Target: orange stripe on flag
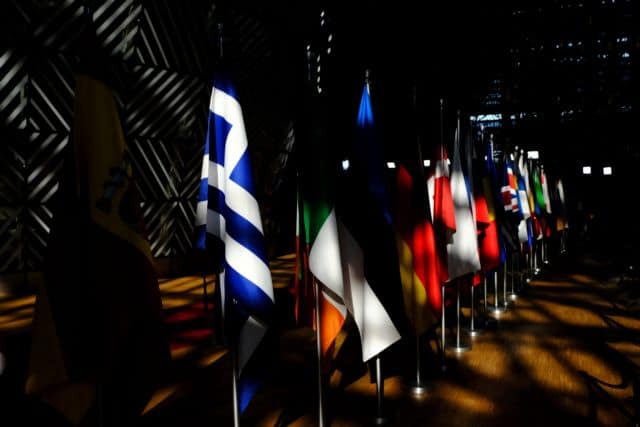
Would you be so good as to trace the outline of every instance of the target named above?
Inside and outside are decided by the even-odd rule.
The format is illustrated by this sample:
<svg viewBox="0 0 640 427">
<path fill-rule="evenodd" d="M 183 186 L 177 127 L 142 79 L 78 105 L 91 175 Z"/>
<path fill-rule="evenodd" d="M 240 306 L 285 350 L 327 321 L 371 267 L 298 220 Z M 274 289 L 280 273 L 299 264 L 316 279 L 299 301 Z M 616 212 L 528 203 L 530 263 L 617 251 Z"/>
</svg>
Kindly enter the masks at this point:
<svg viewBox="0 0 640 427">
<path fill-rule="evenodd" d="M 321 326 L 320 324 L 321 344 L 322 354 L 325 355 L 331 350 L 332 346 L 344 323 L 344 317 L 340 311 L 327 299 L 328 297 L 322 292 L 320 292 L 320 318 Z"/>
</svg>

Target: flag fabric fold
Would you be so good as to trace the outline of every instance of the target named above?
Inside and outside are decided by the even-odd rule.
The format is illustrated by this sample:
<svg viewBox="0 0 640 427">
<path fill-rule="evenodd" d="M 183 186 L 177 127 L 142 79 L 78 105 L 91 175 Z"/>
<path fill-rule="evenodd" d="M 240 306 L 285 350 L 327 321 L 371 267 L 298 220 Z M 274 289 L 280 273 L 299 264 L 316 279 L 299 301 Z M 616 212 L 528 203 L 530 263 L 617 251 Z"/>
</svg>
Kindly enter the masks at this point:
<svg viewBox="0 0 640 427">
<path fill-rule="evenodd" d="M 435 314 L 440 311 L 441 293 L 437 272 L 435 238 L 431 222 L 428 195 L 418 139 L 414 145 L 409 142 L 415 135 L 406 135 L 407 145 L 415 149 L 405 148 L 397 165 L 394 223 L 404 303 L 407 316 L 417 336 L 423 335 L 435 321 Z"/>
<path fill-rule="evenodd" d="M 383 160 L 381 148 L 375 138 L 372 106 L 369 91 L 369 85 L 365 84 L 360 101 L 357 120 L 357 135 L 350 157 L 350 167 L 340 188 L 340 198 L 338 207 L 340 251 L 342 256 L 344 288 L 344 301 L 360 332 L 363 361 L 368 361 L 389 347 L 401 338 L 398 327 L 394 322 L 400 322 L 404 315 L 396 249 L 385 185 Z"/>
<path fill-rule="evenodd" d="M 26 391 L 44 398 L 75 424 L 80 424 L 95 401 L 97 389 L 101 390 L 106 422 L 113 425 L 127 425 L 139 415 L 170 364 L 169 348 L 164 333 L 161 299 L 133 175 L 132 162 L 125 141 L 113 93 L 105 84 L 85 74 L 77 74 L 76 81 L 73 122 L 68 155 L 63 165 L 62 174 L 45 261 L 45 286 L 38 291 L 34 321 L 34 329 Z"/>
<path fill-rule="evenodd" d="M 487 272 L 492 271 L 500 265 L 500 248 L 498 234 L 498 227 L 496 218 L 495 187 L 487 168 L 487 162 L 477 160 L 476 166 L 473 170 L 476 175 L 476 181 L 480 185 L 474 185 L 474 198 L 476 209 L 476 220 L 478 231 L 478 240 L 479 254 L 482 271 Z"/>
<path fill-rule="evenodd" d="M 452 236 L 452 241 L 447 246 L 449 281 L 467 274 L 478 272 L 481 268 L 478 251 L 477 232 L 476 225 L 471 206 L 470 197 L 462 167 L 460 144 L 460 127 L 458 126 L 455 137 L 452 169 L 450 181 L 451 193 L 454 209 L 456 231 Z"/>
<path fill-rule="evenodd" d="M 323 356 L 326 361 L 346 318 L 346 308 L 344 304 L 344 283 L 340 245 L 338 220 L 335 207 L 336 191 L 336 163 L 333 156 L 330 124 L 328 116 L 327 98 L 312 88 L 310 99 L 310 115 L 309 144 L 304 156 L 303 192 L 305 219 L 305 226 L 310 246 L 309 261 L 309 268 L 319 285 L 320 331 L 321 347 Z"/>
<path fill-rule="evenodd" d="M 223 273 L 220 282 L 227 341 L 232 347 L 232 356 L 236 357 L 239 411 L 244 411 L 258 387 L 265 370 L 262 354 L 267 351 L 266 339 L 272 320 L 274 297 L 270 270 L 266 254 L 259 206 L 254 194 L 247 139 L 241 107 L 231 82 L 227 79 L 217 78 L 214 82 L 210 101 L 208 127 L 205 143 L 200 192 L 196 213 L 196 227 L 200 234 L 197 245 L 206 245 L 207 236 L 224 247 Z"/>
<path fill-rule="evenodd" d="M 452 241 L 452 236 L 456 229 L 456 224 L 455 209 L 451 190 L 448 155 L 445 146 L 440 144 L 436 147 L 435 160 L 435 164 L 432 168 L 427 181 L 433 225 L 436 242 L 437 256 L 437 270 L 440 283 L 446 283 L 449 279 L 447 247 Z"/>
</svg>

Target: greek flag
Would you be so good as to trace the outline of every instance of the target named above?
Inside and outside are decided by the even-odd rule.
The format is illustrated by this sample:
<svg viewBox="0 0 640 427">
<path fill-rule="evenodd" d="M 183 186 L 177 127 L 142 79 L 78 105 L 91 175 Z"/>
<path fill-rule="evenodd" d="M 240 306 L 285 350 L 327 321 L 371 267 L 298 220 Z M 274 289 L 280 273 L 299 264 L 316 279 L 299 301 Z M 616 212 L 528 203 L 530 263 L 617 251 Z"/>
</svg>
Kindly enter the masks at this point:
<svg viewBox="0 0 640 427">
<path fill-rule="evenodd" d="M 205 249 L 208 242 L 221 242 L 224 247 L 223 271 L 220 282 L 227 341 L 232 347 L 237 369 L 238 401 L 240 412 L 244 410 L 258 387 L 262 363 L 260 352 L 269 325 L 274 304 L 272 281 L 264 245 L 264 238 L 259 207 L 254 194 L 247 140 L 241 108 L 234 89 L 228 80 L 215 79 L 210 101 L 207 136 L 205 142 L 199 197 L 196 213 L 197 248 Z"/>
</svg>

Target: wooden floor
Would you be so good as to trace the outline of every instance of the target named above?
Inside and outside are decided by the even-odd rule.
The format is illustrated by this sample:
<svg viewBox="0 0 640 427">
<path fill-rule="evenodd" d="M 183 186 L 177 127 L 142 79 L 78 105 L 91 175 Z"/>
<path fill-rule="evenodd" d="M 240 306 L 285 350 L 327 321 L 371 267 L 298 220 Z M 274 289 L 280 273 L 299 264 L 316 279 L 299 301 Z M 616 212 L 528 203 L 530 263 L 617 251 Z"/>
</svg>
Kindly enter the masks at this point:
<svg viewBox="0 0 640 427">
<path fill-rule="evenodd" d="M 640 299 L 640 282 L 632 280 L 619 281 L 619 276 L 608 263 L 587 257 L 575 260 L 559 259 L 543 274 L 531 282 L 525 295 L 520 296 L 513 307 L 489 325 L 493 327 L 472 341 L 472 350 L 457 357 L 449 352 L 446 372 L 441 372 L 434 339 L 422 342 L 424 372 L 432 389 L 420 399 L 411 398 L 406 382 L 414 370 L 413 342 L 407 342 L 393 348 L 383 361 L 386 373 L 384 410 L 394 426 L 461 426 L 486 427 L 599 425 L 606 426 L 634 426 L 639 396 L 634 396 L 634 386 L 640 377 L 640 326 L 637 303 Z M 141 426 L 231 426 L 230 361 L 224 348 L 212 344 L 211 313 L 202 302 L 202 279 L 197 276 L 162 281 L 163 302 L 169 327 L 174 367 L 170 381 L 151 400 L 140 422 Z M 242 426 L 317 426 L 317 379 L 314 364 L 315 346 L 311 329 L 290 327 L 287 316 L 281 316 L 278 323 L 281 330 L 278 353 L 270 369 L 272 375 L 242 416 Z M 370 426 L 376 410 L 375 390 L 365 366 L 358 362 L 358 345 L 352 334 L 347 336 L 326 390 L 327 417 L 332 426 Z M 0 399 L 21 403 L 20 388 L 24 379 L 26 353 L 28 348 L 33 296 L 0 298 L 0 350 L 7 356 L 7 368 L 0 378 Z M 282 307 L 286 307 L 286 286 L 292 275 L 293 258 L 289 256 L 275 261 L 272 265 Z"/>
</svg>

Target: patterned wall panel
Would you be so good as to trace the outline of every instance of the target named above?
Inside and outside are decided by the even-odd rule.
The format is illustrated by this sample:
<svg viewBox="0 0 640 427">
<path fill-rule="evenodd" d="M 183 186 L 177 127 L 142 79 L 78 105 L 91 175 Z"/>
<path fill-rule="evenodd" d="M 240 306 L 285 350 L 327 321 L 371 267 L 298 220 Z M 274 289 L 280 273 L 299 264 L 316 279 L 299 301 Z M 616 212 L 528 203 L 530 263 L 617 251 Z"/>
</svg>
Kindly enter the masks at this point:
<svg viewBox="0 0 640 427">
<path fill-rule="evenodd" d="M 176 164 L 178 168 L 178 173 L 181 178 L 178 187 L 178 196 L 180 200 L 186 200 L 195 202 L 197 198 L 200 180 L 204 147 L 204 136 L 194 136 L 193 139 L 175 141 L 177 160 Z"/>
<path fill-rule="evenodd" d="M 84 2 L 80 0 L 60 0 L 43 2 L 35 1 L 28 2 L 30 7 L 27 13 L 29 13 L 34 26 L 33 39 L 35 46 L 45 47 L 50 49 L 61 50 L 66 50 L 70 48 L 77 39 L 80 34 L 82 29 L 87 23 L 87 18 L 85 15 Z"/>
<path fill-rule="evenodd" d="M 25 170 L 26 176 L 26 196 L 30 204 L 43 204 L 49 202 L 58 189 L 59 183 L 59 175 L 69 138 L 68 134 L 48 133 L 34 133 L 29 136 L 29 140 L 25 150 L 26 166 Z"/>
<path fill-rule="evenodd" d="M 145 202 L 142 203 L 142 211 L 144 218 L 151 247 L 152 255 L 157 258 L 164 257 L 172 255 L 172 246 L 175 224 L 175 220 L 174 211 L 178 202 Z"/>
<path fill-rule="evenodd" d="M 0 41 L 3 46 L 17 46 L 28 40 L 31 36 L 31 24 L 28 11 L 26 9 L 24 0 L 13 0 L 7 1 L 5 0 L 0 18 Z"/>
<path fill-rule="evenodd" d="M 97 35 L 102 45 L 111 56 L 120 57 L 125 60 L 132 58 L 135 50 L 135 39 L 139 31 L 139 22 L 142 15 L 142 6 L 138 0 L 101 0 L 100 4 L 94 7 L 92 11 L 92 18 L 95 23 Z"/>
<path fill-rule="evenodd" d="M 52 217 L 49 206 L 58 188 L 59 173 L 67 150 L 72 121 L 74 83 L 71 68 L 83 32 L 93 30 L 111 60 L 115 75 L 109 75 L 118 91 L 117 98 L 125 133 L 130 149 L 153 253 L 155 257 L 177 256 L 189 253 L 191 247 L 195 202 L 200 173 L 212 77 L 217 54 L 215 25 L 221 12 L 215 0 L 159 0 L 9 0 L 0 4 L 0 156 L 0 272 L 41 269 L 46 251 L 46 244 Z M 271 31 L 260 8 L 237 11 L 227 5 L 225 11 L 225 47 L 241 97 L 260 192 L 272 177 L 271 165 L 283 121 L 271 104 L 279 89 L 263 82 L 274 81 Z"/>
<path fill-rule="evenodd" d="M 193 133 L 194 124 L 198 119 L 202 120 L 205 118 L 196 116 L 197 107 L 207 100 L 204 84 L 197 78 L 189 77 L 165 70 L 139 66 L 135 66 L 133 70 L 133 86 L 131 90 L 132 96 L 126 107 L 126 124 L 129 135 L 136 137 L 158 138 L 177 137 L 186 137 Z"/>
<path fill-rule="evenodd" d="M 213 12 L 213 2 L 195 0 L 189 1 L 189 7 L 184 7 L 184 2 L 176 0 L 154 0 L 145 2 L 140 27 L 140 36 L 136 44 L 136 57 L 139 62 L 153 67 L 176 70 L 191 75 L 200 75 L 210 69 L 210 65 L 215 53 L 215 42 L 207 29 Z"/>
<path fill-rule="evenodd" d="M 136 181 L 142 197 L 145 201 L 143 211 L 148 229 L 154 257 L 188 253 L 192 245 L 192 237 L 196 198 L 201 167 L 203 144 L 190 140 L 167 141 L 163 140 L 136 139 L 131 147 L 134 168 L 136 172 Z"/>
<path fill-rule="evenodd" d="M 108 54 L 124 59 L 130 59 L 134 53 L 134 40 L 138 32 L 138 24 L 142 9 L 141 4 L 136 0 L 58 0 L 56 1 L 35 1 L 27 2 L 28 8 L 23 7 L 24 13 L 33 17 L 33 23 L 34 27 L 33 36 L 36 45 L 59 51 L 71 49 L 87 25 L 91 25 L 96 34 L 98 39 Z"/>
<path fill-rule="evenodd" d="M 135 139 L 133 144 L 129 144 L 136 181 L 142 199 L 149 202 L 154 201 L 167 200 L 176 198 L 179 194 L 178 190 L 180 181 L 177 162 L 177 150 L 175 146 L 172 142 L 158 139 Z"/>
<path fill-rule="evenodd" d="M 9 271 L 19 271 L 23 269 L 23 223 L 22 219 L 23 209 L 14 207 L 6 207 L 0 206 L 0 272 Z"/>
<path fill-rule="evenodd" d="M 173 246 L 177 254 L 188 254 L 193 245 L 193 236 L 196 200 L 191 201 L 182 201 L 178 202 L 173 213 L 175 218 Z"/>
<path fill-rule="evenodd" d="M 0 125 L 14 129 L 26 129 L 26 117 L 25 112 L 27 101 L 26 87 L 28 79 L 26 68 L 26 58 L 23 53 L 16 49 L 0 49 Z"/>
<path fill-rule="evenodd" d="M 25 235 L 24 239 L 25 249 L 24 256 L 25 268 L 29 270 L 38 270 L 42 268 L 46 251 L 46 246 L 53 216 L 52 212 L 48 206 L 43 204 L 30 205 L 26 212 L 25 219 Z"/>
<path fill-rule="evenodd" d="M 28 111 L 30 129 L 39 132 L 60 132 L 69 133 L 71 126 L 74 95 L 74 82 L 71 67 L 64 55 L 52 55 L 33 58 L 33 73 L 30 80 Z"/>
<path fill-rule="evenodd" d="M 25 185 L 24 178 L 25 174 L 26 160 L 24 152 L 25 142 L 24 132 L 6 132 L 0 133 L 0 206 L 16 206 L 20 201 L 24 199 Z"/>
</svg>

